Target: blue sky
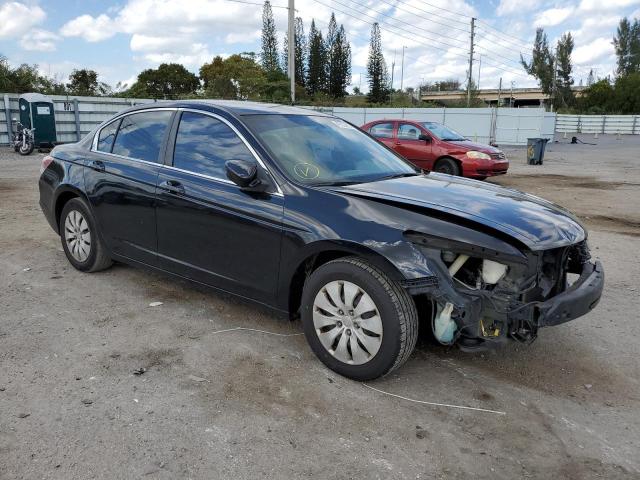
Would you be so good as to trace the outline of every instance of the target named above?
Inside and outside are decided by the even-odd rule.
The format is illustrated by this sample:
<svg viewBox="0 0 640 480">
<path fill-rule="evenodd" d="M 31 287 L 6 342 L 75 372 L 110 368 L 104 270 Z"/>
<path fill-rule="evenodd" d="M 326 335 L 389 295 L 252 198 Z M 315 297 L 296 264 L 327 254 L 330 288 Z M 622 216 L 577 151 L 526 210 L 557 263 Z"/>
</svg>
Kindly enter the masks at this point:
<svg viewBox="0 0 640 480">
<path fill-rule="evenodd" d="M 307 33 L 312 19 L 325 31 L 331 11 L 335 11 L 339 23 L 343 23 L 352 46 L 353 60 L 353 85 L 361 85 L 366 90 L 365 68 L 371 23 L 377 20 L 381 24 L 383 45 L 389 69 L 395 58 L 394 86 L 416 86 L 419 82 L 453 78 L 464 79 L 467 68 L 470 17 L 478 17 L 474 77 L 485 88 L 496 87 L 501 76 L 506 87 L 513 81 L 516 87 L 535 85 L 535 80 L 524 74 L 518 62 L 520 52 L 530 52 L 536 26 L 544 27 L 553 44 L 562 33 L 571 31 L 575 38 L 574 62 L 576 85 L 593 68 L 600 77 L 612 74 L 616 62 L 611 40 L 620 17 L 640 17 L 640 0 L 570 0 L 560 1 L 506 0 L 296 0 L 297 15 L 303 17 Z M 64 80 L 74 68 L 92 68 L 99 72 L 101 80 L 113 85 L 119 82 L 131 83 L 141 70 L 166 62 L 178 62 L 197 73 L 200 65 L 218 55 L 226 55 L 246 51 L 260 51 L 261 7 L 227 0 L 32 0 L 0 1 L 0 53 L 8 58 L 12 65 L 23 63 L 37 64 L 44 74 Z M 272 0 L 281 47 L 286 27 L 286 9 L 286 0 Z M 404 49 L 404 73 L 401 67 Z"/>
</svg>

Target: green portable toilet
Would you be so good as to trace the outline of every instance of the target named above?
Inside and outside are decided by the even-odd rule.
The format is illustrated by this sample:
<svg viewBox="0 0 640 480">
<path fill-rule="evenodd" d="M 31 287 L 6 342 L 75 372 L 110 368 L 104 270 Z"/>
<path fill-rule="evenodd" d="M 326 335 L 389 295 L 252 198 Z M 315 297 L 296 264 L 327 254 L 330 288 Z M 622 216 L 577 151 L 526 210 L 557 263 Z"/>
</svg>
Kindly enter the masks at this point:
<svg viewBox="0 0 640 480">
<path fill-rule="evenodd" d="M 20 119 L 20 123 L 28 128 L 35 128 L 34 134 L 36 147 L 53 147 L 57 141 L 56 134 L 55 114 L 53 101 L 49 98 L 39 93 L 27 93 L 20 96 L 19 101 Z"/>
</svg>

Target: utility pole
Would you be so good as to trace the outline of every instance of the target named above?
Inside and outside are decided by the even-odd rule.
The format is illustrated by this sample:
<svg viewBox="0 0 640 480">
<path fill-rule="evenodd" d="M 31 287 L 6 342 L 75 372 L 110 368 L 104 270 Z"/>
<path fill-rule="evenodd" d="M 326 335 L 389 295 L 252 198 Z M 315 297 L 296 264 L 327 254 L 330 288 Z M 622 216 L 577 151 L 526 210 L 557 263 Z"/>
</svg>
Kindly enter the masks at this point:
<svg viewBox="0 0 640 480">
<path fill-rule="evenodd" d="M 396 52 L 394 49 L 394 56 L 392 64 L 392 68 L 391 83 L 391 88 L 393 91 L 394 85 L 394 76 L 395 66 Z"/>
<path fill-rule="evenodd" d="M 511 88 L 509 104 L 510 108 L 512 108 L 514 104 L 513 90 L 514 90 L 515 81 L 511 81 Z"/>
<path fill-rule="evenodd" d="M 469 64 L 468 80 L 467 93 L 467 107 L 470 107 L 471 99 L 472 76 L 473 60 L 474 46 L 475 24 L 476 19 L 472 17 L 471 20 L 470 41 Z"/>
<path fill-rule="evenodd" d="M 407 47 L 405 46 L 402 47 L 401 74 L 401 81 L 400 90 L 402 93 L 403 89 L 403 84 L 404 66 L 404 52 Z"/>
<path fill-rule="evenodd" d="M 295 15 L 294 0 L 288 0 L 288 72 L 290 80 L 290 85 L 291 105 L 295 104 Z"/>
<path fill-rule="evenodd" d="M 502 77 L 500 77 L 499 82 L 498 94 L 497 101 L 497 108 L 501 107 L 500 106 L 501 97 L 502 89 Z"/>
<path fill-rule="evenodd" d="M 480 90 L 480 86 L 481 70 L 481 53 L 479 56 L 479 60 L 478 77 L 477 84 L 476 86 L 477 90 Z"/>
<path fill-rule="evenodd" d="M 556 89 L 556 85 L 557 65 L 557 46 L 556 49 L 554 53 L 553 66 L 552 86 L 551 93 L 550 111 L 553 112 L 554 105 L 554 101 Z"/>
</svg>

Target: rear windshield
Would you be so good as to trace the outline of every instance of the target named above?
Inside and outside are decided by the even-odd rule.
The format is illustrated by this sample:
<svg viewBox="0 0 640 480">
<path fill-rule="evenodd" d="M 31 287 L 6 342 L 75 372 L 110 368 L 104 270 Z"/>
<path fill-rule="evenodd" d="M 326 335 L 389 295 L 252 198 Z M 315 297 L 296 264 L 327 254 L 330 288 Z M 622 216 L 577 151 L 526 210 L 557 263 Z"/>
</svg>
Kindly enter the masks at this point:
<svg viewBox="0 0 640 480">
<path fill-rule="evenodd" d="M 250 115 L 242 117 L 246 124 L 269 151 L 272 157 L 291 178 L 302 183 L 312 184 L 362 183 L 397 176 L 415 174 L 415 169 L 405 161 L 359 129 L 340 119 L 331 117 L 296 115 Z"/>
</svg>

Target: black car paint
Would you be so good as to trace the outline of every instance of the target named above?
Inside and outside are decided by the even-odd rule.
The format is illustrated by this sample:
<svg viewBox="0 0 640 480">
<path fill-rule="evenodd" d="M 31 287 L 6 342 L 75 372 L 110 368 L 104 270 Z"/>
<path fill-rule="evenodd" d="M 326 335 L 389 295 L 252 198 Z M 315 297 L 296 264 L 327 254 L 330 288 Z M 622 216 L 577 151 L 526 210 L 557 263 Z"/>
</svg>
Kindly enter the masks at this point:
<svg viewBox="0 0 640 480">
<path fill-rule="evenodd" d="M 87 199 L 109 250 L 117 260 L 149 266 L 244 297 L 292 314 L 296 311 L 305 276 L 318 258 L 332 258 L 343 255 L 359 255 L 376 265 L 415 294 L 427 293 L 454 303 L 459 322 L 471 325 L 487 308 L 488 300 L 459 291 L 450 281 L 438 253 L 448 245 L 486 257 L 501 258 L 514 262 L 514 271 L 522 270 L 522 283 L 535 273 L 541 262 L 540 252 L 584 243 L 587 234 L 576 219 L 561 208 L 532 196 L 475 181 L 434 173 L 343 187 L 308 187 L 286 177 L 242 121 L 242 114 L 318 114 L 287 107 L 245 103 L 161 102 L 151 108 L 190 109 L 215 114 L 233 126 L 248 143 L 269 172 L 260 167 L 260 175 L 273 186 L 266 192 L 248 192 L 227 181 L 219 181 L 171 168 L 171 143 L 175 137 L 177 114 L 165 137 L 159 165 L 91 151 L 94 132 L 77 144 L 60 146 L 51 153 L 55 159 L 40 178 L 41 206 L 50 224 L 58 232 L 57 217 L 61 209 L 60 202 L 72 194 Z M 571 302 L 585 303 L 580 298 L 588 297 L 592 309 L 602 290 L 603 274 L 588 293 L 583 285 L 576 285 Z M 526 314 L 544 326 L 540 313 L 552 308 L 539 301 L 518 309 L 517 322 Z M 143 106 L 130 109 L 120 115 L 150 108 Z M 170 183 L 180 184 L 184 191 L 172 189 Z M 508 298 L 503 305 L 512 307 L 514 298 Z"/>
</svg>

